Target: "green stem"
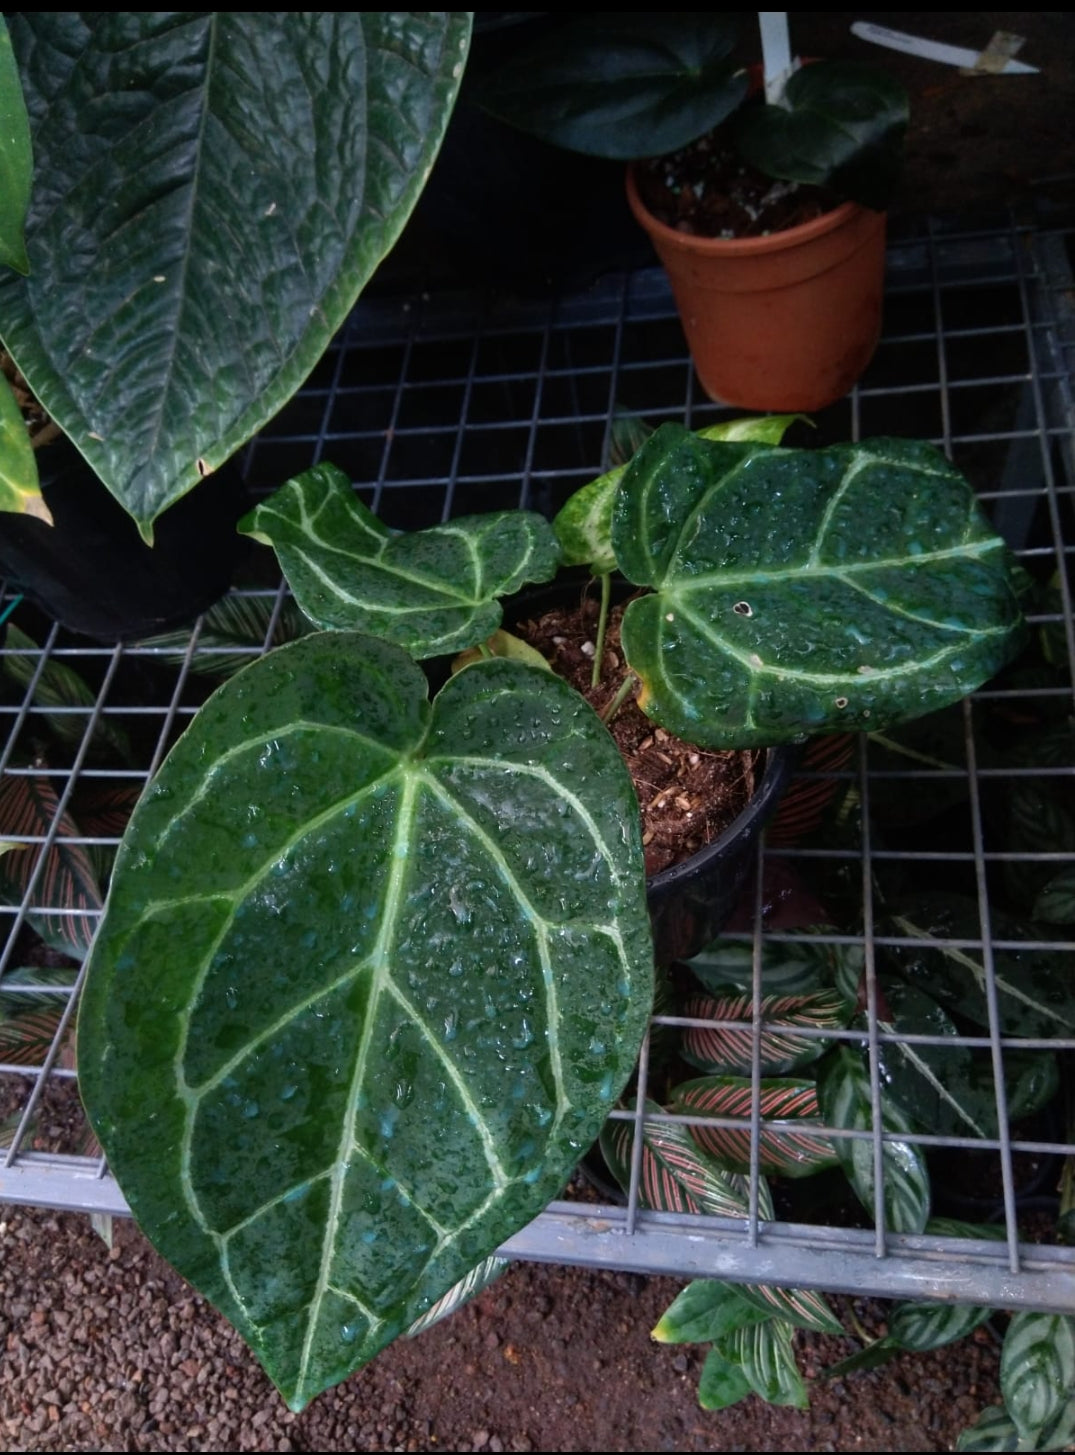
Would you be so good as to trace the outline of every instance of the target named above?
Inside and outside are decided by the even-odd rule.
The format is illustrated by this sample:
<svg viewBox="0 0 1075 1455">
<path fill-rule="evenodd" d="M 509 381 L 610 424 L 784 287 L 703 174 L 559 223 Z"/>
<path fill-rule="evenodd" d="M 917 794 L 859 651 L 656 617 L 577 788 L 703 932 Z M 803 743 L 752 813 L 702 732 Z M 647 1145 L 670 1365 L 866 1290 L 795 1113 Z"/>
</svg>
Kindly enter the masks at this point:
<svg viewBox="0 0 1075 1455">
<path fill-rule="evenodd" d="M 599 714 L 602 721 L 607 725 L 613 720 L 624 703 L 638 685 L 638 679 L 635 674 L 629 672 L 615 695 Z"/>
<path fill-rule="evenodd" d="M 600 682 L 603 661 L 605 642 L 611 598 L 611 573 L 604 573 L 600 576 L 601 590 L 601 598 L 591 680 L 591 687 L 596 689 Z"/>
<path fill-rule="evenodd" d="M 486 641 L 482 641 L 478 645 L 479 652 L 483 658 L 488 659 L 494 658 L 495 654 Z"/>
</svg>

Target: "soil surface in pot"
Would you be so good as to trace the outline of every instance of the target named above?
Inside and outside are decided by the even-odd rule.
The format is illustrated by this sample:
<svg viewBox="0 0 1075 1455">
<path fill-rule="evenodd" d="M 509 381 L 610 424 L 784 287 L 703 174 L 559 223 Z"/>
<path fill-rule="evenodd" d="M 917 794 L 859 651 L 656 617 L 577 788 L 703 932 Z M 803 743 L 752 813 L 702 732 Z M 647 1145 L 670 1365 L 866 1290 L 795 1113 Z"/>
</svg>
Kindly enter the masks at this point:
<svg viewBox="0 0 1075 1455">
<path fill-rule="evenodd" d="M 725 239 L 765 236 L 809 222 L 840 205 L 834 194 L 816 186 L 774 179 L 745 164 L 738 155 L 731 132 L 725 124 L 676 152 L 640 162 L 634 171 L 639 194 L 649 211 L 664 224 L 684 234 Z"/>
<path fill-rule="evenodd" d="M 628 767 L 639 798 L 646 872 L 651 875 L 687 858 L 713 841 L 744 809 L 755 791 L 757 754 L 747 751 L 712 752 L 686 743 L 652 723 L 630 697 L 607 725 Z M 579 606 L 555 610 L 517 625 L 516 632 L 545 657 L 555 671 L 579 691 L 599 713 L 608 707 L 623 684 L 627 671 L 619 635 L 624 606 L 614 607 L 610 613 L 599 684 L 591 685 L 599 609 L 597 599 L 584 598 Z"/>
</svg>

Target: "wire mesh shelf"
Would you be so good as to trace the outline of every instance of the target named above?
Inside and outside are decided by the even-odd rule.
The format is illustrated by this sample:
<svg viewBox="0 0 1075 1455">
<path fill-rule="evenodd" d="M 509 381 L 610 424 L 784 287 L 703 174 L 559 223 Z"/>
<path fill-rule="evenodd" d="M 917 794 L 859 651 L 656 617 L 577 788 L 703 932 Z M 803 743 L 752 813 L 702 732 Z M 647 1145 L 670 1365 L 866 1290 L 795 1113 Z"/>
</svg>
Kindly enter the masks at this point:
<svg viewBox="0 0 1075 1455">
<path fill-rule="evenodd" d="M 802 1032 L 863 1049 L 871 1114 L 860 1130 L 821 1128 L 834 1142 L 858 1143 L 882 1183 L 896 1147 L 922 1147 L 934 1177 L 934 1209 L 976 1224 L 995 1221 L 1004 1239 L 958 1236 L 955 1223 L 901 1235 L 841 1194 L 811 1195 L 818 1179 L 780 1181 L 771 1217 L 760 1188 L 768 1128 L 761 1115 L 760 1017 L 724 1027 L 753 1037 L 753 1103 L 744 1122 L 752 1184 L 748 1215 L 734 1219 L 647 1210 L 636 1166 L 627 1202 L 558 1201 L 503 1248 L 508 1256 L 861 1293 L 1075 1312 L 1075 1251 L 1050 1240 L 1072 1135 L 1070 1060 L 1075 1046 L 1075 752 L 1071 724 L 1075 647 L 1069 555 L 1075 549 L 1072 372 L 1074 334 L 1067 232 L 1006 222 L 978 228 L 924 224 L 890 245 L 885 334 L 869 373 L 850 396 L 798 429 L 818 445 L 884 433 L 933 439 L 965 473 L 1034 583 L 1027 658 L 957 708 L 896 739 L 862 738 L 842 764 L 804 771 L 831 805 L 824 828 L 794 841 L 762 843 L 756 879 L 723 943 L 740 947 L 748 968 L 789 961 L 807 944 L 861 957 L 864 1016 L 852 1029 Z M 226 638 L 210 616 L 168 639 L 106 647 L 65 632 L 7 591 L 0 662 L 0 939 L 0 1200 L 123 1215 L 127 1208 L 79 1108 L 72 1036 L 82 961 L 101 907 L 109 860 L 137 794 L 222 674 L 300 629 L 274 566 L 255 556 L 231 596 Z M 265 491 L 324 457 L 345 469 L 388 525 L 410 527 L 515 504 L 553 513 L 574 489 L 605 470 L 617 412 L 701 426 L 729 414 L 699 394 L 663 274 L 648 270 L 601 279 L 578 295 L 550 300 L 447 295 L 366 298 L 302 392 L 255 440 L 246 459 L 249 488 Z M 950 1016 L 914 1021 L 895 1000 L 899 987 L 938 988 L 950 973 L 967 991 Z M 656 1014 L 640 1065 L 637 1105 L 661 1101 L 658 1046 L 692 1017 Z M 895 1082 L 916 1088 L 913 1126 L 882 1122 L 883 1091 Z M 647 1112 L 670 1124 L 730 1126 L 728 1120 Z M 951 1089 L 974 1081 L 973 1115 Z M 639 1125 L 642 1110 L 613 1113 Z"/>
</svg>

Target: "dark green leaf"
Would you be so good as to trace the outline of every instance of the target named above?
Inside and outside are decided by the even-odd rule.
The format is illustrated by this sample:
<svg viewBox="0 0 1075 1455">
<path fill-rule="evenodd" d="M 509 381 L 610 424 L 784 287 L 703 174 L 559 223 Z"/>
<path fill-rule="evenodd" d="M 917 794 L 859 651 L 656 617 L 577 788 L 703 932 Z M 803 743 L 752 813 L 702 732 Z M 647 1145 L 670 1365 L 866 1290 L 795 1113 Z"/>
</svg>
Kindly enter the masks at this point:
<svg viewBox="0 0 1075 1455">
<path fill-rule="evenodd" d="M 190 657 L 190 670 L 195 673 L 225 677 L 232 675 L 272 646 L 281 645 L 309 633 L 314 628 L 292 600 L 284 599 L 277 613 L 275 597 L 231 593 L 209 608 L 202 617 L 197 639 L 197 649 Z M 159 660 L 176 665 L 187 662 L 191 633 L 188 628 L 144 639 L 137 645 L 159 652 Z"/>
<path fill-rule="evenodd" d="M 1019 1434 L 1011 1417 L 1003 1406 L 990 1406 L 980 1413 L 975 1424 L 962 1432 L 958 1438 L 956 1449 L 962 1452 L 1014 1452 L 1020 1449 Z"/>
<path fill-rule="evenodd" d="M 848 1013 L 842 998 L 833 990 L 804 995 L 766 996 L 760 1002 L 762 1022 L 758 1046 L 762 1076 L 781 1075 L 817 1060 L 831 1043 L 827 1038 L 795 1036 L 795 1028 L 836 1029 L 847 1025 Z M 689 1063 L 710 1074 L 749 1074 L 754 1046 L 752 996 L 744 994 L 717 997 L 693 996 L 686 999 L 680 1012 L 683 1016 L 716 1021 L 740 1022 L 738 1026 L 685 1027 L 682 1034 L 682 1054 Z"/>
<path fill-rule="evenodd" d="M 1000 1380 L 1007 1409 L 1019 1433 L 1021 1442 L 1037 1441 L 1047 1427 L 1061 1414 L 1075 1387 L 1075 1319 L 1061 1315 L 1019 1311 L 1013 1316 L 1006 1332 L 1001 1354 Z"/>
<path fill-rule="evenodd" d="M 921 1131 L 942 1135 L 998 1137 L 996 1091 L 990 1052 L 958 1044 L 958 1029 L 946 1012 L 925 992 L 906 982 L 890 979 L 885 982 L 885 1000 L 894 1020 L 881 1023 L 883 1030 L 901 1035 L 922 1034 L 951 1037 L 952 1045 L 926 1045 L 897 1041 L 881 1042 L 878 1052 L 882 1083 Z M 1048 1104 L 1058 1089 L 1058 1070 L 1055 1056 L 1041 1051 L 1022 1053 L 1004 1052 L 1008 1116 L 1014 1120 Z"/>
<path fill-rule="evenodd" d="M 896 1305 L 889 1320 L 888 1338 L 905 1349 L 921 1352 L 942 1347 L 968 1335 L 990 1318 L 993 1312 L 992 1308 L 958 1304 L 954 1305 L 931 1301 L 906 1303 Z"/>
<path fill-rule="evenodd" d="M 30 195 L 33 161 L 29 124 L 20 80 L 5 19 L 0 15 L 0 265 L 10 267 L 24 275 L 30 270 L 25 248 L 24 225 Z"/>
<path fill-rule="evenodd" d="M 26 234 L 31 276 L 0 282 L 0 334 L 38 398 L 149 537 L 156 516 L 234 453 L 299 388 L 402 228 L 430 171 L 458 88 L 470 34 L 467 12 L 29 12 L 10 21 L 31 121 L 36 173 Z"/>
<path fill-rule="evenodd" d="M 1033 918 L 1049 923 L 1069 925 L 1075 923 L 1075 867 L 1062 871 L 1048 880 L 1035 899 L 1032 910 Z"/>
<path fill-rule="evenodd" d="M 632 582 L 655 590 L 629 604 L 623 620 L 624 653 L 643 683 L 639 704 L 652 718 L 689 741 L 717 748 L 773 744 L 818 732 L 880 727 L 955 702 L 998 670 L 1017 648 L 1023 630 L 1006 547 L 985 519 L 967 483 L 931 445 L 884 439 L 806 452 L 705 440 L 667 423 L 644 445 L 625 472 L 614 506 L 613 545 L 621 568 Z"/>
<path fill-rule="evenodd" d="M 981 925 L 976 903 L 953 895 L 921 894 L 894 912 L 885 930 L 916 943 L 885 948 L 885 959 L 911 984 L 919 987 L 949 1009 L 983 1027 L 989 1027 L 985 969 L 981 950 L 945 942 L 981 939 Z M 1070 971 L 1070 955 L 1064 950 L 998 948 L 993 955 L 1001 1032 L 1007 1036 L 1067 1037 L 1075 1033 L 1075 992 Z M 991 915 L 994 940 L 1038 939 L 1038 932 L 993 907 Z"/>
<path fill-rule="evenodd" d="M 709 1410 L 719 1410 L 727 1408 L 753 1393 L 753 1388 L 744 1373 L 740 1364 L 728 1358 L 716 1347 L 712 1347 L 708 1352 L 699 1382 L 698 1399 L 701 1408 Z"/>
<path fill-rule="evenodd" d="M 537 513 L 514 510 L 460 518 L 447 524 L 411 533 L 394 534 L 360 501 L 343 471 L 324 463 L 291 480 L 240 522 L 240 529 L 273 547 L 303 612 L 323 628 L 364 630 L 399 645 L 418 658 L 461 651 L 486 639 L 499 626 L 502 614 L 499 600 L 526 583 L 550 580 L 560 562 L 560 549 L 549 523 Z"/>
<path fill-rule="evenodd" d="M 556 676 L 496 659 L 452 677 L 430 709 L 423 674 L 398 648 L 354 633 L 313 634 L 279 649 L 224 683 L 201 710 L 140 802 L 121 851 L 80 1009 L 78 1059 L 83 1100 L 136 1217 L 165 1257 L 232 1319 L 296 1409 L 374 1355 L 555 1197 L 599 1129 L 634 1064 L 652 1000 L 652 957 L 635 793 L 610 736 L 581 698 Z"/>
<path fill-rule="evenodd" d="M 711 1279 L 694 1280 L 674 1299 L 650 1335 L 657 1342 L 670 1344 L 715 1342 L 724 1338 L 739 1327 L 764 1321 L 773 1316 L 773 1310 L 760 1308 L 743 1297 L 743 1290 L 738 1286 Z"/>
<path fill-rule="evenodd" d="M 762 1078 L 760 1085 L 760 1168 L 763 1173 L 796 1177 L 807 1176 L 835 1163 L 837 1158 L 831 1141 L 815 1130 L 820 1125 L 815 1082 L 796 1078 Z M 750 1171 L 750 1116 L 752 1089 L 750 1077 L 710 1076 L 681 1083 L 672 1091 L 671 1106 L 677 1113 L 733 1119 L 739 1126 L 692 1125 L 690 1131 L 695 1141 L 721 1165 L 739 1173 Z"/>
<path fill-rule="evenodd" d="M 733 19 L 718 12 L 610 12 L 575 19 L 513 55 L 483 80 L 481 103 L 493 113 L 548 142 L 581 152 L 618 160 L 657 155 L 679 148 L 717 125 L 739 104 L 748 91 L 745 71 L 730 57 L 737 37 Z"/>
<path fill-rule="evenodd" d="M 917 1233 L 924 1231 L 930 1208 L 930 1184 L 925 1159 L 919 1148 L 909 1142 L 884 1141 L 882 1155 L 883 1196 L 885 1227 L 892 1232 Z M 862 1053 L 851 1046 L 839 1046 L 824 1062 L 819 1074 L 818 1093 L 824 1120 L 834 1128 L 849 1130 L 871 1130 L 873 1126 L 869 1081 Z M 835 1144 L 841 1163 L 854 1191 L 871 1216 L 877 1217 L 873 1141 L 839 1138 Z M 882 1121 L 885 1132 L 905 1132 L 910 1129 L 906 1118 L 891 1096 L 882 1097 Z"/>
<path fill-rule="evenodd" d="M 1057 789 L 1046 780 L 1039 785 L 1020 779 L 1009 786 L 1006 793 L 1009 815 L 1004 847 L 1006 851 L 1018 854 L 1062 853 L 1075 857 L 1075 820 L 1060 800 Z M 1005 885 L 1017 906 L 1029 910 L 1037 904 L 1042 891 L 1058 872 L 1056 863 L 1017 859 L 1004 862 Z M 1061 885 L 1061 893 L 1054 901 L 1054 906 L 1063 915 L 1070 906 L 1070 888 L 1066 894 Z M 1066 876 L 1070 885 L 1073 870 L 1067 867 Z M 1049 919 L 1049 914 L 1038 915 L 1035 908 L 1034 917 Z M 1063 918 L 1056 922 L 1069 922 Z"/>
<path fill-rule="evenodd" d="M 849 61 L 822 61 L 803 67 L 788 80 L 783 105 L 746 106 L 737 124 L 737 140 L 743 158 L 771 177 L 828 187 L 841 197 L 878 210 L 885 209 L 898 177 L 909 112 L 906 90 L 889 73 Z"/>
<path fill-rule="evenodd" d="M 808 1408 L 809 1400 L 806 1388 L 796 1364 L 793 1347 L 793 1331 L 790 1325 L 777 1318 L 763 1323 L 737 1329 L 720 1343 L 720 1348 L 725 1357 L 739 1365 L 752 1390 L 769 1403 L 803 1409 Z"/>
</svg>

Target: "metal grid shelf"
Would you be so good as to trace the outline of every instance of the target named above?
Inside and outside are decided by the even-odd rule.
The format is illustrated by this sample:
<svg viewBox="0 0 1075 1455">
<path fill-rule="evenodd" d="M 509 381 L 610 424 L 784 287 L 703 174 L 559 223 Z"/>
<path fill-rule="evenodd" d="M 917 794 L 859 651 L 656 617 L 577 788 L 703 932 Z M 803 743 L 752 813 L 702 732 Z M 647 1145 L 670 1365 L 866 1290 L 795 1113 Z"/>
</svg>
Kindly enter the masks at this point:
<svg viewBox="0 0 1075 1455">
<path fill-rule="evenodd" d="M 866 739 L 846 767 L 824 774 L 842 807 L 844 833 L 759 851 L 759 889 L 736 937 L 760 957 L 804 938 L 769 912 L 775 876 L 834 891 L 843 907 L 817 942 L 862 948 L 868 1026 L 834 1034 L 868 1049 L 874 1128 L 880 1127 L 881 1055 L 891 1045 L 988 1056 L 997 1111 L 996 1136 L 861 1131 L 879 1168 L 882 1140 L 916 1142 L 943 1160 L 967 1153 L 990 1162 L 1004 1242 L 895 1234 L 859 1215 L 853 1227 L 780 1204 L 777 1221 L 763 1221 L 758 1202 L 759 1112 L 752 1113 L 753 1196 L 744 1220 L 652 1213 L 640 1207 L 637 1184 L 623 1207 L 559 1201 L 504 1247 L 509 1256 L 867 1293 L 1075 1311 L 1075 1249 L 1036 1244 L 1019 1198 L 1021 1164 L 1034 1163 L 1051 1194 L 1071 1145 L 1064 1111 L 1039 1125 L 1008 1124 L 1016 1054 L 1060 1065 L 1053 1111 L 1072 1103 L 1066 1079 L 1075 1038 L 1005 1033 L 998 1010 L 998 982 L 1019 992 L 1019 967 L 1075 952 L 1071 924 L 1012 922 L 1004 899 L 1013 876 L 1033 885 L 1075 866 L 1075 842 L 1011 840 L 994 805 L 1016 789 L 1044 816 L 1075 784 L 1075 749 L 1040 762 L 995 752 L 996 723 L 1013 743 L 1037 721 L 1070 722 L 1075 660 L 1069 557 L 1075 546 L 1072 378 L 1073 327 L 1066 231 L 1005 222 L 975 229 L 926 223 L 891 245 L 885 333 L 872 368 L 854 393 L 816 418 L 816 443 L 888 433 L 932 438 L 964 471 L 1039 588 L 1037 675 L 1010 673 L 961 706 L 945 760 L 923 746 L 897 760 Z M 268 489 L 324 456 L 348 471 L 388 524 L 405 527 L 515 503 L 553 513 L 572 490 L 604 470 L 615 411 L 700 426 L 726 414 L 699 394 L 661 272 L 602 278 L 582 295 L 548 301 L 447 296 L 365 299 L 305 389 L 248 449 L 250 488 Z M 234 648 L 217 643 L 204 619 L 174 642 L 98 647 L 43 621 L 9 593 L 0 606 L 11 618 L 0 658 L 0 805 L 8 801 L 0 869 L 4 942 L 0 970 L 0 1200 L 123 1215 L 126 1203 L 92 1141 L 77 1102 L 70 1032 L 80 982 L 74 947 L 87 944 L 100 908 L 101 856 L 118 843 L 117 820 L 214 685 L 213 671 Z M 887 1021 L 880 970 L 887 955 L 920 945 L 889 918 L 890 886 L 917 874 L 957 890 L 974 907 L 973 923 L 932 943 L 981 971 L 989 1022 L 959 1037 L 895 1032 Z M 290 603 L 262 557 L 232 597 L 257 612 L 250 657 L 283 638 Z M 33 1013 L 39 1041 L 13 1061 L 4 1022 Z M 951 805 L 938 821 L 905 812 L 896 831 L 884 818 L 893 805 Z M 21 969 L 30 947 L 45 941 L 55 952 L 30 975 Z M 638 1072 L 640 1104 L 648 1079 L 648 1042 Z M 682 1026 L 682 1017 L 656 1016 L 653 1028 Z"/>
</svg>

